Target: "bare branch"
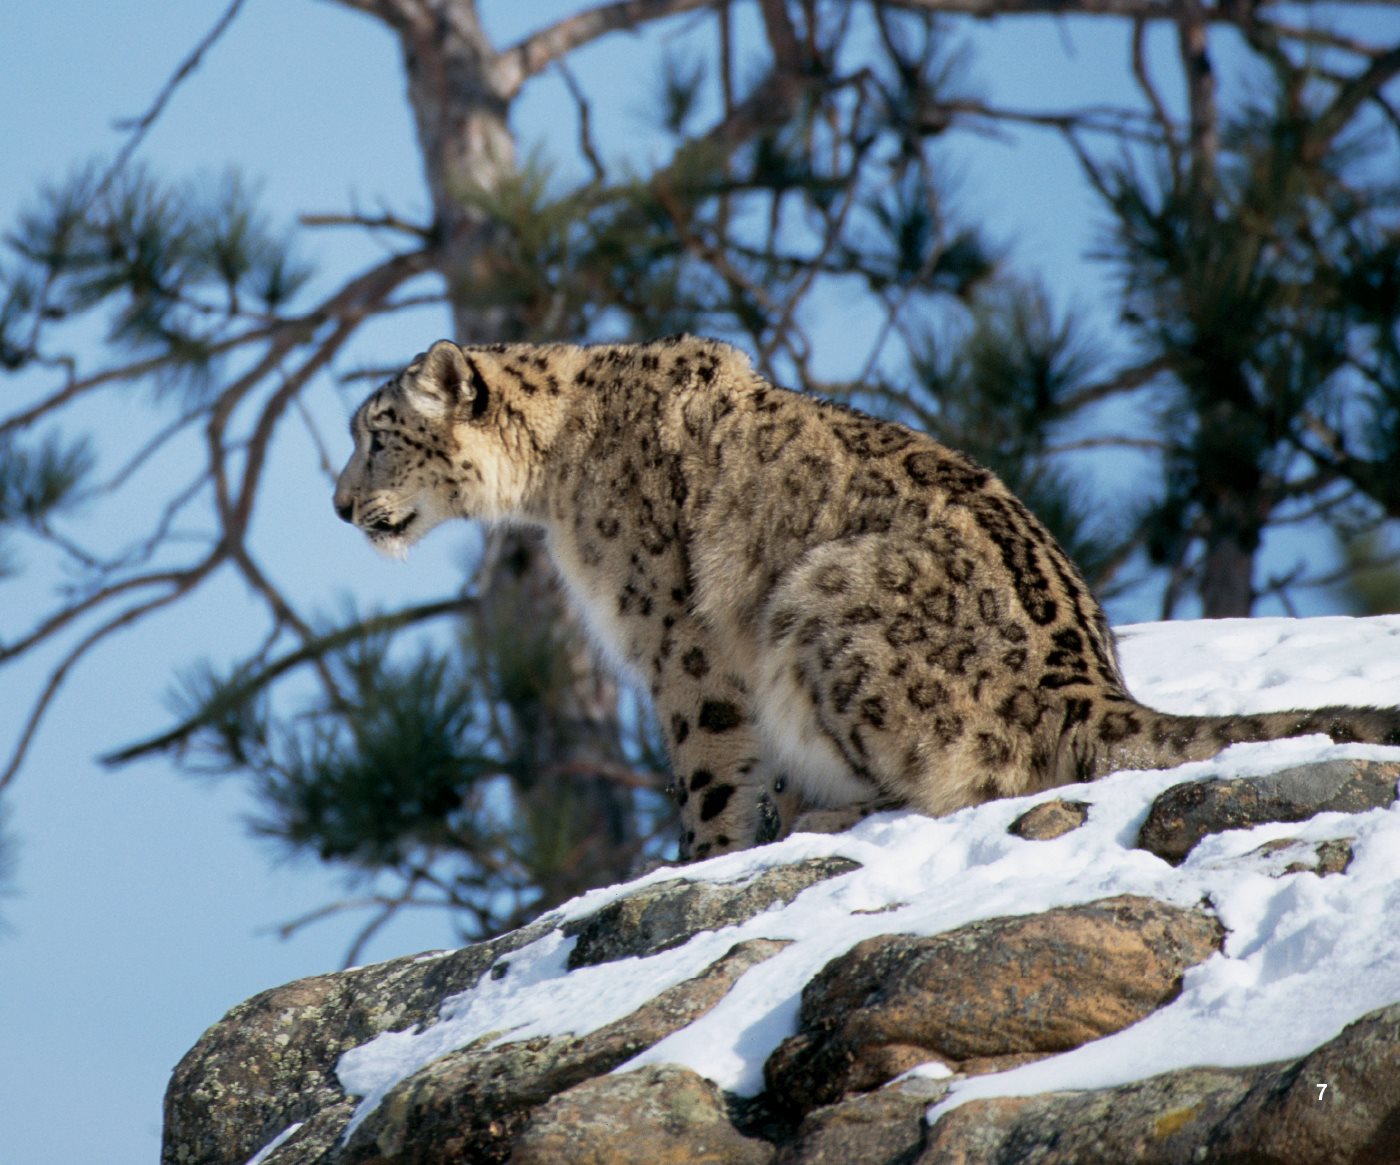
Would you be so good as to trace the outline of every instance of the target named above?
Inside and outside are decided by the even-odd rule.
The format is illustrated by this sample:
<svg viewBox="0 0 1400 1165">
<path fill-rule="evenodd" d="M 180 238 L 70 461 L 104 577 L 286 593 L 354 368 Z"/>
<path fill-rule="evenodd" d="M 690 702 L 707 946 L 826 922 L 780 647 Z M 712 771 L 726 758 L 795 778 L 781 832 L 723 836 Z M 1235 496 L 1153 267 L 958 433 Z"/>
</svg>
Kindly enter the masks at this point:
<svg viewBox="0 0 1400 1165">
<path fill-rule="evenodd" d="M 432 232 L 432 227 L 411 222 L 389 213 L 372 216 L 349 213 L 309 213 L 300 215 L 298 220 L 303 226 L 315 228 L 347 226 L 372 230 L 390 230 L 408 234 L 420 240 L 430 239 Z"/>
<path fill-rule="evenodd" d="M 278 623 L 295 628 L 307 642 L 316 638 L 256 566 L 241 542 L 274 426 L 306 381 L 324 366 L 352 332 L 400 283 L 427 268 L 427 252 L 415 252 L 395 257 L 352 280 L 323 303 L 315 318 L 336 319 L 338 325 L 294 374 L 286 378 L 264 408 L 248 447 L 238 501 L 230 499 L 225 462 L 224 429 L 239 401 L 263 379 L 276 371 L 285 355 L 308 337 L 306 319 L 245 334 L 228 342 L 228 347 L 251 342 L 254 336 L 272 341 L 251 370 L 220 394 L 206 430 L 209 449 L 208 476 L 212 481 L 223 534 L 203 560 L 187 568 L 139 575 L 109 583 L 42 619 L 34 629 L 0 649 L 0 663 L 10 661 L 57 635 L 78 620 L 135 591 L 164 587 L 162 594 L 125 608 L 84 637 L 60 662 L 43 689 L 0 781 L 0 788 L 14 777 L 48 706 L 70 670 L 100 640 L 192 590 L 221 563 L 232 559 L 257 592 L 268 602 Z M 163 367 L 165 359 L 129 365 L 71 383 L 37 407 L 7 419 L 4 427 L 17 428 L 103 384 L 132 379 Z M 177 508 L 188 498 L 188 492 L 177 496 L 137 557 L 148 557 Z"/>
<path fill-rule="evenodd" d="M 644 771 L 625 765 L 603 761 L 595 762 L 572 760 L 548 766 L 542 770 L 542 774 L 551 778 L 591 779 L 604 778 L 631 790 L 657 790 L 661 785 L 660 774 L 654 771 Z"/>
<path fill-rule="evenodd" d="M 321 430 L 302 399 L 299 398 L 293 403 L 298 415 L 315 449 L 322 474 L 333 481 L 336 475 L 330 452 Z"/>
<path fill-rule="evenodd" d="M 1146 58 L 1145 44 L 1147 25 L 1146 21 L 1139 19 L 1134 21 L 1132 45 L 1132 69 L 1139 86 L 1152 109 L 1155 118 L 1160 128 L 1164 144 L 1168 152 L 1172 173 L 1179 177 L 1181 170 L 1180 150 L 1174 123 L 1151 77 Z"/>
<path fill-rule="evenodd" d="M 118 122 L 117 128 L 131 131 L 128 139 L 97 186 L 98 195 L 108 188 L 128 162 L 144 137 L 162 113 L 177 89 L 199 66 L 203 58 L 229 27 L 245 0 L 232 0 L 228 7 L 205 36 L 178 67 L 162 89 L 149 109 L 141 116 Z"/>
<path fill-rule="evenodd" d="M 1289 24 L 1270 19 L 1267 26 L 1275 36 L 1287 40 L 1295 40 L 1303 44 L 1318 45 L 1365 57 L 1373 60 L 1385 54 L 1386 47 L 1379 47 L 1371 43 L 1324 28 Z"/>
<path fill-rule="evenodd" d="M 84 500 L 100 497 L 119 489 L 163 447 L 182 431 L 200 419 L 203 413 L 203 407 L 197 407 L 183 413 L 156 433 L 133 452 L 119 468 L 106 480 L 87 490 L 81 495 Z"/>
<path fill-rule="evenodd" d="M 1103 106 L 1058 112 L 1043 112 L 1001 108 L 978 101 L 961 99 L 940 102 L 927 106 L 930 132 L 936 133 L 945 130 L 953 116 L 958 115 L 1057 130 L 1064 133 L 1079 131 L 1107 134 L 1122 138 L 1155 144 L 1160 136 L 1150 128 L 1156 119 L 1132 110 Z"/>
<path fill-rule="evenodd" d="M 426 256 L 420 252 L 413 256 L 398 256 L 349 283 L 335 298 L 336 327 L 295 372 L 287 376 L 262 409 L 245 451 L 243 476 L 236 504 L 230 507 L 225 493 L 219 493 L 223 549 L 256 594 L 262 595 L 278 624 L 291 627 L 304 642 L 312 639 L 314 633 L 254 561 L 246 545 L 245 536 L 259 482 L 274 431 L 284 413 L 311 377 L 324 368 L 377 305 L 421 266 Z M 216 410 L 218 426 L 211 420 L 208 442 L 216 480 L 222 484 L 226 479 L 222 464 L 222 426 L 230 414 Z M 324 660 L 313 661 L 327 689 L 334 694 L 337 687 Z"/>
<path fill-rule="evenodd" d="M 774 58 L 775 67 L 780 73 L 795 74 L 801 70 L 804 56 L 786 6 L 786 0 L 758 0 L 767 38 Z"/>
<path fill-rule="evenodd" d="M 1314 151 L 1320 153 L 1343 131 L 1362 104 L 1370 98 L 1379 98 L 1384 86 L 1400 72 L 1400 46 L 1396 46 L 1376 58 L 1364 72 L 1343 86 L 1331 103 L 1314 122 L 1310 140 Z"/>
<path fill-rule="evenodd" d="M 105 563 L 79 553 L 75 547 L 69 552 L 90 567 L 109 574 L 124 569 L 130 569 L 151 559 L 155 552 L 167 539 L 177 517 L 206 487 L 206 479 L 201 475 L 195 477 L 173 495 L 164 507 L 155 526 L 143 541 L 130 547 L 119 556 Z"/>
<path fill-rule="evenodd" d="M 1219 133 L 1215 78 L 1209 54 L 1207 34 L 1207 10 L 1201 0 L 1179 0 L 1178 38 L 1180 55 L 1185 75 L 1190 119 L 1189 133 L 1190 163 L 1199 179 L 1209 187 L 1214 185 L 1219 147 Z"/>
<path fill-rule="evenodd" d="M 516 95 L 526 81 L 575 50 L 611 32 L 635 28 L 640 25 L 714 6 L 715 0 L 618 0 L 571 16 L 531 35 L 498 55 L 492 70 L 497 94 L 508 100 Z"/>
<path fill-rule="evenodd" d="M 1088 405 L 1118 394 L 1141 387 L 1171 367 L 1171 361 L 1164 355 L 1125 369 L 1106 380 L 1077 390 L 1067 395 L 1060 403 L 1063 410 L 1068 413 L 1076 412 Z"/>
<path fill-rule="evenodd" d="M 1095 449 L 1122 449 L 1153 453 L 1162 453 L 1167 447 L 1167 442 L 1161 440 L 1120 436 L 1090 437 L 1068 442 L 1046 445 L 1045 454 L 1055 456 Z"/>
<path fill-rule="evenodd" d="M 225 515 L 232 523 L 225 526 L 229 533 L 245 529 L 272 433 L 283 412 L 309 379 L 324 368 L 363 321 L 403 282 L 426 269 L 429 257 L 428 252 L 420 251 L 394 257 L 350 282 L 322 306 L 320 313 L 338 321 L 331 334 L 301 366 L 296 372 L 288 376 L 263 410 L 249 444 L 238 504 L 233 512 Z"/>
<path fill-rule="evenodd" d="M 1097 16 L 1175 22 L 1181 17 L 1178 0 L 1074 0 L 1070 5 L 1058 0 L 881 0 L 889 7 L 934 14 L 965 15 L 983 18 L 1017 15 L 1040 14 Z M 1238 6 L 1231 3 L 1218 3 L 1202 8 L 1201 18 L 1208 23 L 1239 23 L 1243 17 Z M 1392 8 L 1399 0 L 1371 0 L 1375 4 Z M 1324 8 L 1334 0 L 1315 0 L 1311 7 Z M 1257 6 L 1262 8 L 1282 0 L 1264 0 Z"/>
<path fill-rule="evenodd" d="M 8 663 L 31 650 L 40 643 L 61 631 L 78 618 L 129 592 L 151 587 L 181 584 L 190 574 L 204 574 L 214 561 L 213 557 L 194 567 L 177 571 L 166 571 L 133 577 L 105 586 L 83 599 L 68 605 L 41 620 L 32 631 L 0 649 L 0 664 Z"/>
<path fill-rule="evenodd" d="M 424 7 L 422 0 L 333 0 L 346 7 L 379 19 L 396 30 L 403 30 L 423 15 Z"/>
<path fill-rule="evenodd" d="M 557 68 L 577 106 L 579 122 L 579 149 L 592 170 L 595 183 L 602 184 L 607 180 L 607 173 L 594 144 L 591 126 L 591 105 L 573 73 L 564 59 L 560 58 L 557 64 Z"/>
<path fill-rule="evenodd" d="M 176 576 L 176 582 L 166 594 L 128 608 L 99 626 L 76 644 L 53 670 L 25 721 L 25 726 L 5 768 L 0 774 L 0 792 L 12 781 L 19 770 L 48 708 L 72 668 L 95 647 L 110 635 L 174 601 L 194 588 L 221 560 L 217 553 L 195 568 Z"/>
</svg>

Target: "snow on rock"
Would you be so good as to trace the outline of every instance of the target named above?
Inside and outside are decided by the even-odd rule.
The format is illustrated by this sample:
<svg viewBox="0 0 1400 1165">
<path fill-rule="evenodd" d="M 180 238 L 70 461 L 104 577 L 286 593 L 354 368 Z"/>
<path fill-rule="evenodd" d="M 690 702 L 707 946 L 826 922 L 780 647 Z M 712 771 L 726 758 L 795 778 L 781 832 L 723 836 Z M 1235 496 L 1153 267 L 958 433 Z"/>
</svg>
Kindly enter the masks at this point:
<svg viewBox="0 0 1400 1165">
<path fill-rule="evenodd" d="M 1065 796 L 1065 790 L 991 803 L 934 820 L 909 813 L 883 814 L 840 836 L 807 835 L 591 893 L 567 904 L 498 958 L 482 959 L 469 988 L 441 999 L 432 1014 L 349 1047 L 329 1067 L 343 1094 L 340 1144 L 368 1143 L 403 1136 L 385 1123 L 380 1103 L 393 1093 L 399 1111 L 417 1094 L 415 1082 L 472 1051 L 526 1047 L 549 1056 L 620 1024 L 660 994 L 710 973 L 740 943 L 763 948 L 708 1010 L 682 1026 L 648 1035 L 649 1045 L 602 1068 L 602 1074 L 676 1065 L 742 1099 L 764 1091 L 764 1064 L 798 1028 L 803 989 L 826 965 L 862 941 L 888 935 L 936 936 L 980 923 L 1128 896 L 1210 913 L 1226 930 L 1221 949 L 1184 970 L 1177 995 L 1137 1022 L 1080 1046 L 1002 1070 L 968 1075 L 938 1058 L 908 1074 L 908 1088 L 941 1079 L 926 1117 L 933 1122 L 974 1100 L 1115 1087 L 1200 1065 L 1226 1069 L 1298 1059 L 1332 1040 L 1350 1023 L 1400 1001 L 1400 804 L 1207 834 L 1176 866 L 1137 846 L 1138 834 L 1158 794 L 1185 781 L 1256 777 L 1331 761 L 1400 761 L 1400 748 L 1335 744 L 1321 737 L 1230 747 L 1217 758 L 1164 771 L 1122 773 L 1072 789 L 1073 800 L 1088 807 L 1083 825 L 1041 841 L 1019 836 L 1010 827 L 1031 808 Z M 1239 620 L 1133 626 L 1119 632 L 1124 667 L 1136 697 L 1175 712 L 1228 713 L 1340 704 L 1400 705 L 1400 618 L 1375 619 Z M 779 867 L 825 862 L 817 881 L 741 912 L 736 923 L 692 934 L 668 949 L 569 968 L 581 924 L 628 897 L 660 892 L 682 878 L 719 887 L 763 877 Z"/>
<path fill-rule="evenodd" d="M 248 1160 L 247 1165 L 262 1165 L 301 1128 L 303 1122 L 294 1122 L 275 1137 L 253 1156 Z"/>
</svg>

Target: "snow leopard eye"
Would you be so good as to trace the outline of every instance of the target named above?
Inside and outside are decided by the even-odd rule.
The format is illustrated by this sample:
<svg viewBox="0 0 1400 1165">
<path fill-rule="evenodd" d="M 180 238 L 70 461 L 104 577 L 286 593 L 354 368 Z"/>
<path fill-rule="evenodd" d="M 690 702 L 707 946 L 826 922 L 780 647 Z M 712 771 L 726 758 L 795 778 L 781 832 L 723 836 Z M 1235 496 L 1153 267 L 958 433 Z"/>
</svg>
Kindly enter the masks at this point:
<svg viewBox="0 0 1400 1165">
<path fill-rule="evenodd" d="M 372 456 L 384 450 L 384 444 L 381 433 L 373 431 L 370 434 L 369 453 Z"/>
</svg>

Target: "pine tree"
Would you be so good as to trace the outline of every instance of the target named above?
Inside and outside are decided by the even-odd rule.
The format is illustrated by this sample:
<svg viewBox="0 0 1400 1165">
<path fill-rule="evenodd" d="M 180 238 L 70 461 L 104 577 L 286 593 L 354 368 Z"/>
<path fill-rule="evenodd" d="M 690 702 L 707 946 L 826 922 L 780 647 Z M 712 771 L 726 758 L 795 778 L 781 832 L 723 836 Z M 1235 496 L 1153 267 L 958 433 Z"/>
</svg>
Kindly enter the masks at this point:
<svg viewBox="0 0 1400 1165">
<path fill-rule="evenodd" d="M 1186 589 L 1196 590 L 1206 617 L 1249 615 L 1261 590 L 1255 566 L 1266 529 L 1297 518 L 1337 520 L 1365 493 L 1371 506 L 1388 507 L 1388 488 L 1368 477 L 1377 460 L 1337 473 L 1338 434 L 1364 432 L 1346 418 L 1385 411 L 1395 396 L 1396 301 L 1393 289 L 1400 190 L 1392 173 L 1375 173 L 1371 150 L 1394 146 L 1393 132 L 1355 124 L 1343 114 L 1361 81 L 1327 85 L 1315 69 L 1274 58 L 1271 102 L 1244 106 L 1220 127 L 1218 140 L 1184 154 L 1164 145 L 1155 152 L 1150 175 L 1132 160 L 1093 173 L 1114 220 L 1110 255 L 1121 268 L 1125 320 L 1147 358 L 1164 368 L 1155 403 L 1165 436 L 1165 489 L 1141 521 L 1151 559 L 1171 571 L 1162 611 L 1168 617 Z M 1362 443 L 1381 457 L 1384 436 Z M 1332 448 L 1319 455 L 1319 432 Z"/>
</svg>

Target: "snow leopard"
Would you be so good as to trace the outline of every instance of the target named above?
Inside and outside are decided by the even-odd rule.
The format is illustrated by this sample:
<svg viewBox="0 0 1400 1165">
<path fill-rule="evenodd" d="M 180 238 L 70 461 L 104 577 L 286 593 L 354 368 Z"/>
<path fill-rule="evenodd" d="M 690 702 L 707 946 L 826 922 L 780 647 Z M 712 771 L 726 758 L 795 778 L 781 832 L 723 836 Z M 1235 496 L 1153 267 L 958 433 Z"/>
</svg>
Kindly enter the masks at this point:
<svg viewBox="0 0 1400 1165">
<path fill-rule="evenodd" d="M 918 430 L 771 384 L 736 346 L 682 335 L 646 343 L 434 345 L 360 405 L 350 425 L 355 448 L 334 489 L 334 509 L 382 552 L 401 555 L 434 527 L 456 517 L 539 527 L 572 606 L 605 658 L 649 691 L 665 739 L 680 816 L 682 861 L 736 851 L 805 828 L 839 829 L 878 809 L 904 807 L 931 815 L 1131 769 L 1160 768 L 1209 757 L 1230 743 L 1322 733 L 1337 741 L 1400 743 L 1400 711 L 1338 707 L 1255 715 L 1181 716 L 1150 709 L 1128 691 L 1104 611 L 1051 533 L 991 471 Z"/>
</svg>

